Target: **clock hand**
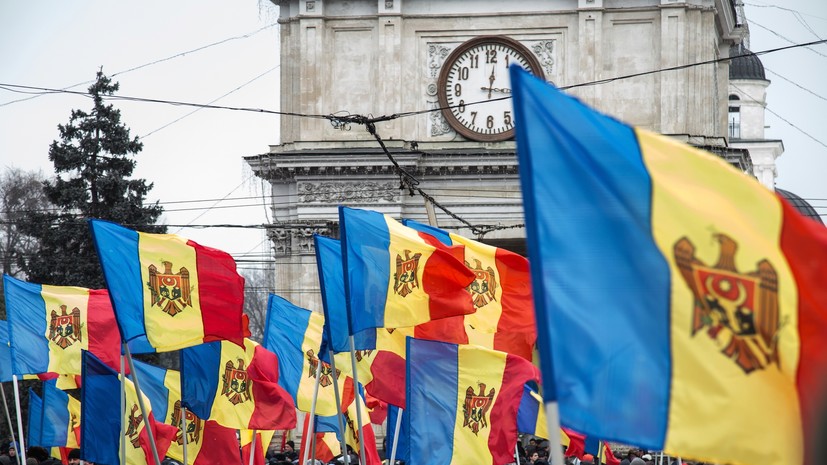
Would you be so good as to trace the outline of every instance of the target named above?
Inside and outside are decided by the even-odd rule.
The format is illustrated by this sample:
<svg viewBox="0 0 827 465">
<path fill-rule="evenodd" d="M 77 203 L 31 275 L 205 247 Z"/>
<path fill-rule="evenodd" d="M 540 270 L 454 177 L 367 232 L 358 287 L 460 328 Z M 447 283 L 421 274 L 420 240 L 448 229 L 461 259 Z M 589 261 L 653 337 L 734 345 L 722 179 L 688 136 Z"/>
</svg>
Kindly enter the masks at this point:
<svg viewBox="0 0 827 465">
<path fill-rule="evenodd" d="M 489 91 L 489 99 L 490 97 L 490 92 L 511 93 L 512 93 L 511 89 L 505 88 L 482 87 L 481 87 L 481 90 L 485 91 Z"/>
</svg>

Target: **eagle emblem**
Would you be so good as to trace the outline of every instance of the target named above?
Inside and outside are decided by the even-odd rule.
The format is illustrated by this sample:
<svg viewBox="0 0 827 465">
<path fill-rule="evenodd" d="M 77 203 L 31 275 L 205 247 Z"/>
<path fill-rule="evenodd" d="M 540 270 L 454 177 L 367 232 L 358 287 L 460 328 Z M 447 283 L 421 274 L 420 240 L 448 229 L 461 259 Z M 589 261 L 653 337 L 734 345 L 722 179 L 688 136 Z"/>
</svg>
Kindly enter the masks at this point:
<svg viewBox="0 0 827 465">
<path fill-rule="evenodd" d="M 357 427 L 354 424 L 354 422 L 350 415 L 349 411 L 345 410 L 343 413 L 344 419 L 347 425 L 347 428 L 356 444 L 356 448 L 358 449 L 360 441 Z"/>
<path fill-rule="evenodd" d="M 127 420 L 127 426 L 125 434 L 134 448 L 140 448 L 140 439 L 139 435 L 140 431 L 140 426 L 143 421 L 143 415 L 139 412 L 139 408 L 137 404 L 133 404 Z"/>
<path fill-rule="evenodd" d="M 82 340 L 82 326 L 80 314 L 80 310 L 76 307 L 68 314 L 66 305 L 60 305 L 61 314 L 59 314 L 54 310 L 51 311 L 51 317 L 49 327 L 49 339 L 62 349 L 65 349 L 74 343 Z"/>
<path fill-rule="evenodd" d="M 355 357 L 357 361 L 357 362 L 361 362 L 363 359 L 367 359 L 372 354 L 373 350 L 367 349 L 365 350 L 355 350 Z M 337 372 L 337 376 L 338 378 L 338 374 Z"/>
<path fill-rule="evenodd" d="M 317 367 L 320 362 L 321 366 L 319 378 L 319 383 L 321 387 L 326 387 L 332 384 L 332 377 L 333 371 L 330 364 L 320 361 L 315 354 L 313 349 L 309 349 L 306 353 L 309 365 L 308 373 L 308 377 L 315 377 Z M 341 372 L 338 368 L 336 371 L 336 378 L 339 378 Z"/>
<path fill-rule="evenodd" d="M 398 254 L 396 258 L 396 271 L 394 275 L 394 292 L 402 297 L 404 297 L 413 292 L 414 288 L 419 288 L 419 284 L 417 275 L 419 260 L 422 254 L 417 252 L 411 256 L 411 250 L 404 250 L 405 257 L 404 258 Z"/>
<path fill-rule="evenodd" d="M 221 394 L 227 397 L 233 406 L 251 399 L 251 385 L 252 381 L 249 379 L 242 359 L 238 359 L 238 367 L 236 368 L 232 361 L 227 361 L 224 374 L 222 376 L 223 385 Z"/>
<path fill-rule="evenodd" d="M 190 411 L 186 409 L 186 422 L 187 444 L 199 443 L 203 426 L 203 421 Z M 172 425 L 178 428 L 175 440 L 179 445 L 183 445 L 183 434 L 181 430 L 182 413 L 181 402 L 180 400 L 176 400 L 174 404 L 174 408 L 172 421 Z"/>
<path fill-rule="evenodd" d="M 173 317 L 184 310 L 188 306 L 192 306 L 191 297 L 189 273 L 185 267 L 181 267 L 178 274 L 173 273 L 172 268 L 172 263 L 168 261 L 163 261 L 164 271 L 160 273 L 155 265 L 148 266 L 149 276 L 149 280 L 147 284 L 151 293 L 151 306 L 158 306 L 166 313 Z"/>
<path fill-rule="evenodd" d="M 724 234 L 715 234 L 714 237 L 720 245 L 719 261 L 713 266 L 708 266 L 696 258 L 694 245 L 685 236 L 674 244 L 674 258 L 683 278 L 694 295 L 694 308 L 691 327 L 692 336 L 705 329 L 708 336 L 717 341 L 722 348 L 721 352 L 733 361 L 747 374 L 765 368 L 772 363 L 779 367 L 778 336 L 780 329 L 777 274 L 772 264 L 766 258 L 758 262 L 755 271 L 743 274 L 735 268 L 735 256 L 738 245 L 732 238 Z"/>
<path fill-rule="evenodd" d="M 466 391 L 466 395 L 463 407 L 464 420 L 463 427 L 468 427 L 477 436 L 480 429 L 488 427 L 487 413 L 491 407 L 495 393 L 495 389 L 491 388 L 487 395 L 485 393 L 486 383 L 478 383 L 479 389 L 479 393 L 475 394 L 474 390 L 470 385 Z"/>
<path fill-rule="evenodd" d="M 490 302 L 496 300 L 496 291 L 497 287 L 496 272 L 489 266 L 484 270 L 479 259 L 473 259 L 475 265 L 473 268 L 466 260 L 465 264 L 468 269 L 474 273 L 474 279 L 467 288 L 471 292 L 473 302 L 476 308 L 482 308 Z"/>
</svg>

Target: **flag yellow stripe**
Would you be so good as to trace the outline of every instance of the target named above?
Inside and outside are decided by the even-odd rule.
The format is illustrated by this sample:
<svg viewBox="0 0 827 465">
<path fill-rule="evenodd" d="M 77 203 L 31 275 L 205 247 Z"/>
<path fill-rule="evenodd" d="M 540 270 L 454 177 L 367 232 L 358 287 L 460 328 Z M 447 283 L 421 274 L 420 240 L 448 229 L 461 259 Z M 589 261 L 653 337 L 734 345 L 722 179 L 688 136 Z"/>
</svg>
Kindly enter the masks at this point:
<svg viewBox="0 0 827 465">
<path fill-rule="evenodd" d="M 493 287 L 493 298 L 487 293 L 482 293 L 482 289 L 474 291 L 472 282 L 471 296 L 476 299 L 475 306 L 476 312 L 466 315 L 464 319 L 465 324 L 471 326 L 478 331 L 489 333 L 495 333 L 502 313 L 502 288 L 499 284 L 499 277 L 496 259 L 496 247 L 468 239 L 462 236 L 451 233 L 450 237 L 455 244 L 461 244 L 465 246 L 464 259 L 466 266 L 473 270 L 480 268 L 484 271 L 493 270 L 495 281 L 487 285 Z M 493 349 L 493 337 L 491 344 L 485 346 Z M 479 285 L 483 285 L 479 280 L 475 280 Z"/>
<path fill-rule="evenodd" d="M 781 209 L 772 192 L 718 158 L 680 144 L 670 139 L 639 130 L 637 134 L 645 164 L 652 179 L 652 231 L 657 244 L 671 268 L 671 304 L 672 389 L 665 450 L 679 452 L 696 451 L 696 457 L 714 457 L 737 463 L 786 464 L 802 462 L 801 423 L 795 384 L 800 343 L 797 332 L 797 295 L 794 280 L 778 244 L 782 222 Z M 767 259 L 777 273 L 780 328 L 777 332 L 779 362 L 748 373 L 722 351 L 730 342 L 741 338 L 725 326 L 715 336 L 705 327 L 693 333 L 695 297 L 676 264 L 674 246 L 683 237 L 694 245 L 694 258 L 711 268 L 720 260 L 722 248 L 716 234 L 725 234 L 737 243 L 733 264 L 740 274 L 755 272 L 759 261 Z M 773 451 L 774 457 L 765 456 L 766 451 Z M 745 427 L 765 424 L 766 428 Z"/>
<path fill-rule="evenodd" d="M 87 328 L 89 295 L 86 289 L 74 287 L 42 285 L 41 294 L 45 304 L 46 333 L 44 335 L 48 340 L 49 356 L 48 371 L 60 374 L 81 374 L 81 350 L 88 350 L 88 333 Z M 65 306 L 65 313 L 70 316 L 76 307 L 80 313 L 80 328 L 73 328 L 74 334 L 65 339 L 69 344 L 64 347 L 59 346 L 54 339 L 50 339 L 50 325 L 52 314 L 60 316 L 64 314 L 62 306 Z M 55 337 L 60 341 L 60 335 L 56 333 Z"/>
<path fill-rule="evenodd" d="M 429 308 L 429 297 L 423 287 L 423 275 L 426 263 L 434 251 L 434 247 L 426 244 L 413 229 L 404 226 L 400 223 L 386 216 L 385 218 L 390 237 L 389 254 L 391 275 L 388 280 L 387 299 L 385 314 L 385 327 L 393 328 L 411 326 L 422 322 L 422 308 Z M 397 257 L 404 261 L 413 258 L 416 254 L 420 254 L 416 271 L 416 283 L 400 283 L 398 287 L 394 277 L 397 272 Z"/>
</svg>

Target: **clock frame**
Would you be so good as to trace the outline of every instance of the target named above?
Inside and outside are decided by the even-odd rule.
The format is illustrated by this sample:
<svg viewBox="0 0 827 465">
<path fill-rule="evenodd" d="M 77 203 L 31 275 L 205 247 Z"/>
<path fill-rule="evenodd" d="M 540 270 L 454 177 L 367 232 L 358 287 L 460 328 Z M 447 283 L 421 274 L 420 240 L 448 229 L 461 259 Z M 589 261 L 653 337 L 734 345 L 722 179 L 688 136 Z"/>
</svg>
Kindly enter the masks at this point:
<svg viewBox="0 0 827 465">
<path fill-rule="evenodd" d="M 473 38 L 459 45 L 444 61 L 439 75 L 437 93 L 442 114 L 451 128 L 467 139 L 483 142 L 491 142 L 508 140 L 514 137 L 513 116 L 509 97 L 511 92 L 508 66 L 515 62 L 537 77 L 544 78 L 540 62 L 523 44 L 509 37 L 500 35 L 488 35 Z"/>
</svg>

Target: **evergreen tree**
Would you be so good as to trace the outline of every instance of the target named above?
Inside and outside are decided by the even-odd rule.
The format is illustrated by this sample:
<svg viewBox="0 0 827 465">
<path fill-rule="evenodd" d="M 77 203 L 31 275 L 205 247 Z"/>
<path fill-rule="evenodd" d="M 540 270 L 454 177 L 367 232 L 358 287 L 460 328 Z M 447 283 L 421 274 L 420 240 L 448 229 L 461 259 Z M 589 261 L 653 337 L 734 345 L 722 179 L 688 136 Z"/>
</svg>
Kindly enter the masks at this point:
<svg viewBox="0 0 827 465">
<path fill-rule="evenodd" d="M 56 211 L 34 214 L 24 228 L 27 234 L 36 238 L 39 244 L 39 251 L 26 262 L 24 270 L 29 280 L 37 283 L 101 288 L 105 285 L 87 221 L 91 218 L 105 219 L 147 232 L 165 232 L 166 227 L 154 225 L 164 209 L 157 204 L 145 205 L 145 198 L 152 185 L 143 179 L 129 179 L 136 165 L 133 157 L 143 149 L 138 137 L 130 138 L 130 130 L 121 121 L 120 111 L 110 104 L 105 104 L 104 99 L 118 90 L 119 86 L 99 70 L 95 83 L 88 89 L 95 105 L 91 111 L 73 110 L 68 124 L 58 126 L 60 138 L 52 142 L 49 151 L 49 158 L 54 164 L 56 178 L 44 183 L 44 190 L 49 201 L 56 207 Z"/>
</svg>

